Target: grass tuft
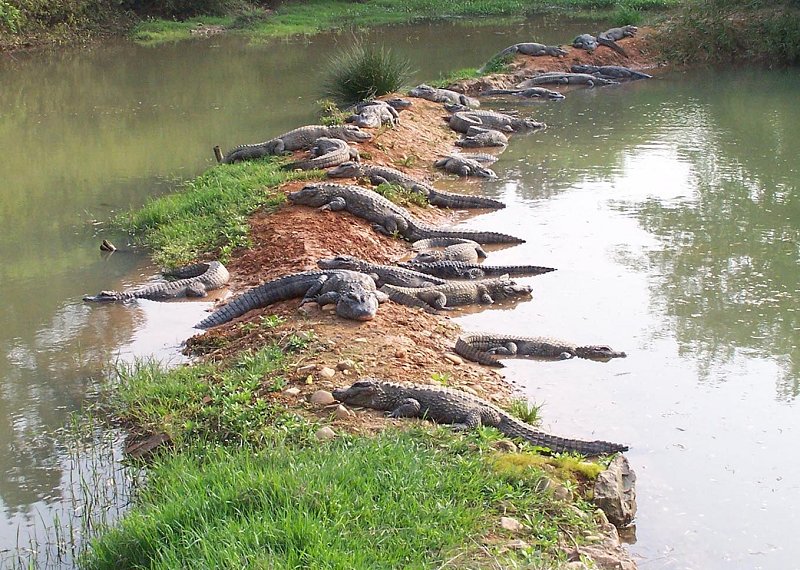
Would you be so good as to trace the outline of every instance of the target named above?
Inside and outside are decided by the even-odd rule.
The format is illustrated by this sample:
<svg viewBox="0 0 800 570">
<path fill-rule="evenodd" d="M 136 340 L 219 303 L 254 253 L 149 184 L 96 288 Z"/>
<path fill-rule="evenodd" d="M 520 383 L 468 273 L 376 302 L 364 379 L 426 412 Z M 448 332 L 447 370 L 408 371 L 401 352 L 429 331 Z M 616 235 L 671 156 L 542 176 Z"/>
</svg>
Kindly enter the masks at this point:
<svg viewBox="0 0 800 570">
<path fill-rule="evenodd" d="M 341 104 L 352 104 L 400 90 L 409 78 L 411 71 L 408 60 L 399 56 L 389 48 L 368 46 L 357 43 L 329 59 L 326 67 L 329 71 L 323 85 L 324 95 Z"/>
<path fill-rule="evenodd" d="M 541 422 L 541 404 L 535 404 L 524 398 L 512 399 L 507 409 L 509 412 L 523 421 L 533 426 L 538 426 Z"/>
<path fill-rule="evenodd" d="M 389 200 L 401 206 L 407 206 L 412 204 L 420 206 L 427 206 L 428 202 L 426 196 L 419 192 L 416 192 L 396 184 L 383 183 L 374 188 L 375 191 Z"/>
</svg>

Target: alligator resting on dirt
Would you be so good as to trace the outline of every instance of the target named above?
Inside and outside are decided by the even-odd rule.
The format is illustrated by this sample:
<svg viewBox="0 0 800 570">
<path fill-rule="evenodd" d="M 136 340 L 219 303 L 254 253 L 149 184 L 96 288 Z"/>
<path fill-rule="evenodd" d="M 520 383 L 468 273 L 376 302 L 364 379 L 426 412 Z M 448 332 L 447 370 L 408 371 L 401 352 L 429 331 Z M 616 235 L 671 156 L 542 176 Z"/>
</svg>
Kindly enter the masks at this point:
<svg viewBox="0 0 800 570">
<path fill-rule="evenodd" d="M 164 277 L 178 278 L 176 280 L 158 283 L 123 292 L 111 291 L 103 291 L 94 296 L 84 296 L 82 300 L 91 302 L 110 301 L 128 301 L 134 299 L 164 300 L 185 297 L 205 297 L 209 291 L 223 287 L 229 280 L 229 273 L 223 264 L 217 261 L 213 261 L 206 263 L 198 263 L 162 273 Z"/>
<path fill-rule="evenodd" d="M 615 85 L 619 82 L 589 74 L 561 72 L 548 72 L 531 77 L 518 85 L 519 88 L 526 88 L 538 85 L 547 84 L 557 84 L 568 85 L 582 84 L 591 87 L 598 86 Z"/>
<path fill-rule="evenodd" d="M 413 97 L 423 98 L 430 101 L 463 105 L 470 108 L 476 108 L 480 106 L 480 102 L 476 99 L 455 91 L 446 89 L 435 88 L 425 84 L 422 84 L 410 90 L 409 95 Z"/>
<path fill-rule="evenodd" d="M 375 280 L 370 276 L 359 272 L 343 270 L 328 270 L 303 272 L 282 277 L 252 288 L 233 299 L 197 324 L 194 328 L 209 328 L 223 324 L 254 309 L 264 307 L 279 301 L 302 296 L 301 304 L 308 302 L 315 302 L 321 305 L 336 303 L 336 314 L 340 317 L 353 320 L 364 321 L 374 318 L 380 302 L 387 300 L 387 296 L 376 289 Z"/>
<path fill-rule="evenodd" d="M 419 252 L 411 261 L 411 263 L 420 263 L 444 260 L 450 260 L 471 263 L 477 263 L 479 258 L 486 258 L 487 254 L 480 244 L 472 240 L 459 238 L 431 238 L 414 242 L 412 249 Z M 436 250 L 432 248 L 444 247 L 444 250 Z"/>
<path fill-rule="evenodd" d="M 346 122 L 355 124 L 360 127 L 377 128 L 385 124 L 396 126 L 399 120 L 399 110 L 411 107 L 412 103 L 405 99 L 396 98 L 385 101 L 381 100 L 376 100 L 366 101 L 358 104 L 353 108 L 354 113 L 345 119 Z"/>
<path fill-rule="evenodd" d="M 574 73 L 582 73 L 594 75 L 604 78 L 616 80 L 625 79 L 629 80 L 646 79 L 652 78 L 651 75 L 622 66 L 609 65 L 605 66 L 598 66 L 583 64 L 571 65 L 570 71 Z"/>
<path fill-rule="evenodd" d="M 525 243 L 522 239 L 496 232 L 449 228 L 436 228 L 412 216 L 409 211 L 369 189 L 353 185 L 345 185 L 325 183 L 307 184 L 301 190 L 287 194 L 288 200 L 294 204 L 317 207 L 323 210 L 339 211 L 345 210 L 372 223 L 373 229 L 387 236 L 399 235 L 410 241 L 436 237 L 452 237 L 470 239 L 481 244 L 510 243 Z"/>
<path fill-rule="evenodd" d="M 353 125 L 328 126 L 320 125 L 306 125 L 292 130 L 280 136 L 261 143 L 237 146 L 223 158 L 222 162 L 228 164 L 241 161 L 255 159 L 270 155 L 279 155 L 285 152 L 311 148 L 320 137 L 335 138 L 353 142 L 363 142 L 371 139 L 372 135 Z"/>
<path fill-rule="evenodd" d="M 316 140 L 315 145 L 310 150 L 310 154 L 315 158 L 293 162 L 282 166 L 282 170 L 290 170 L 299 169 L 304 170 L 328 168 L 349 161 L 359 161 L 359 154 L 357 150 L 349 146 L 347 142 L 341 139 L 321 137 Z"/>
<path fill-rule="evenodd" d="M 336 400 L 351 406 L 359 406 L 389 412 L 389 418 L 416 417 L 443 424 L 451 424 L 454 429 L 474 429 L 484 425 L 494 427 L 508 437 L 519 438 L 537 446 L 548 448 L 553 452 L 575 452 L 588 456 L 593 456 L 628 451 L 628 446 L 604 441 L 587 441 L 564 438 L 548 434 L 522 421 L 487 401 L 464 392 L 439 386 L 392 382 L 371 378 L 364 378 L 347 387 L 334 390 L 333 395 Z"/>
<path fill-rule="evenodd" d="M 317 264 L 322 270 L 333 269 L 341 269 L 361 272 L 372 276 L 378 286 L 388 284 L 406 287 L 424 287 L 446 283 L 446 280 L 431 275 L 427 275 L 408 268 L 377 264 L 348 255 L 336 255 L 338 256 L 318 260 Z"/>
<path fill-rule="evenodd" d="M 485 167 L 476 160 L 460 155 L 449 155 L 434 162 L 434 166 L 450 173 L 465 177 L 474 176 L 488 178 L 497 178 L 496 174 L 492 169 Z"/>
<path fill-rule="evenodd" d="M 607 361 L 613 358 L 626 357 L 626 353 L 618 351 L 604 345 L 591 345 L 579 346 L 569 342 L 546 337 L 530 337 L 484 333 L 465 334 L 458 338 L 455 347 L 456 353 L 470 360 L 486 365 L 500 367 L 505 366 L 499 361 L 499 356 L 525 356 L 546 359 L 569 359 L 575 357 L 586 359 Z"/>
<path fill-rule="evenodd" d="M 510 115 L 493 111 L 479 110 L 472 110 L 468 111 L 462 111 L 454 113 L 445 119 L 448 123 L 451 129 L 461 133 L 468 133 L 470 127 L 478 127 L 505 132 L 512 132 L 527 131 L 546 128 L 546 124 L 529 119 L 514 117 Z"/>
<path fill-rule="evenodd" d="M 479 304 L 492 304 L 499 300 L 517 297 L 530 296 L 532 288 L 527 285 L 520 285 L 510 280 L 508 276 L 504 275 L 497 278 L 472 281 L 454 281 L 441 285 L 419 288 L 409 288 L 386 285 L 379 290 L 387 294 L 390 300 L 407 306 L 423 308 L 427 312 L 435 314 L 442 310 L 450 310 L 454 307 L 459 306 Z"/>
<path fill-rule="evenodd" d="M 490 89 L 480 94 L 483 96 L 512 95 L 527 98 L 539 98 L 553 100 L 560 100 L 565 99 L 566 96 L 556 91 L 540 87 L 532 87 L 525 89 Z"/>
<path fill-rule="evenodd" d="M 463 137 L 455 142 L 455 145 L 464 148 L 490 147 L 504 147 L 508 145 L 508 137 L 503 133 L 493 129 L 471 126 Z"/>
<path fill-rule="evenodd" d="M 358 164 L 354 162 L 344 162 L 327 173 L 328 177 L 336 178 L 337 177 L 368 178 L 372 184 L 378 185 L 383 183 L 396 184 L 410 190 L 424 195 L 430 204 L 442 207 L 457 209 L 484 208 L 504 208 L 505 204 L 494 199 L 478 196 L 457 194 L 439 190 L 428 184 L 391 167 L 376 165 Z"/>
<path fill-rule="evenodd" d="M 495 266 L 447 260 L 427 262 L 402 262 L 397 265 L 406 268 L 425 274 L 446 279 L 468 279 L 472 280 L 504 275 L 515 276 L 533 276 L 555 271 L 555 268 L 530 265 Z"/>
</svg>

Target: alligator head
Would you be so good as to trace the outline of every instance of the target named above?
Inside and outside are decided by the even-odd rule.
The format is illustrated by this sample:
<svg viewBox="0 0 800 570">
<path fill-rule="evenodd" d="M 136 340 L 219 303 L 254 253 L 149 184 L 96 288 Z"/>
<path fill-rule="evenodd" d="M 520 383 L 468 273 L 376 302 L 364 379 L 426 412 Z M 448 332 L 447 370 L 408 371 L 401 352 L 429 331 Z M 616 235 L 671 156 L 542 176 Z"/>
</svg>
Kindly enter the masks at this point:
<svg viewBox="0 0 800 570">
<path fill-rule="evenodd" d="M 597 360 L 609 360 L 613 358 L 623 358 L 627 356 L 625 352 L 617 351 L 605 345 L 588 345 L 575 348 L 575 355 L 581 358 Z"/>
<path fill-rule="evenodd" d="M 347 161 L 327 171 L 327 177 L 356 177 L 360 175 L 361 170 L 359 165 L 353 161 Z"/>
<path fill-rule="evenodd" d="M 361 130 L 360 128 L 354 125 L 343 125 L 339 127 L 339 134 L 344 140 L 356 142 L 361 142 L 369 140 L 373 137 L 371 134 Z"/>
<path fill-rule="evenodd" d="M 512 281 L 508 281 L 502 284 L 493 292 L 497 298 L 511 298 L 531 295 L 532 291 L 532 287 L 528 285 L 521 285 Z"/>
<path fill-rule="evenodd" d="M 373 319 L 377 312 L 379 303 L 375 291 L 368 291 L 358 284 L 354 284 L 341 293 L 336 304 L 336 314 L 343 318 L 360 321 L 365 321 Z"/>
<path fill-rule="evenodd" d="M 353 256 L 343 254 L 328 258 L 318 260 L 317 265 L 322 269 L 344 269 L 348 270 L 359 271 L 359 267 L 363 265 L 360 259 Z"/>
<path fill-rule="evenodd" d="M 413 104 L 412 102 L 406 99 L 400 98 L 393 98 L 385 101 L 388 105 L 394 108 L 399 111 L 401 110 L 410 108 Z"/>
<path fill-rule="evenodd" d="M 287 195 L 288 200 L 294 204 L 300 204 L 314 207 L 318 207 L 322 206 L 328 202 L 328 198 L 323 191 L 318 185 L 310 184 L 305 186 L 299 191 L 292 192 Z"/>
<path fill-rule="evenodd" d="M 385 393 L 379 383 L 371 379 L 364 379 L 356 382 L 346 388 L 340 388 L 333 390 L 332 395 L 337 401 L 355 406 L 360 406 L 380 409 L 386 407 L 379 404 L 386 401 Z"/>
</svg>

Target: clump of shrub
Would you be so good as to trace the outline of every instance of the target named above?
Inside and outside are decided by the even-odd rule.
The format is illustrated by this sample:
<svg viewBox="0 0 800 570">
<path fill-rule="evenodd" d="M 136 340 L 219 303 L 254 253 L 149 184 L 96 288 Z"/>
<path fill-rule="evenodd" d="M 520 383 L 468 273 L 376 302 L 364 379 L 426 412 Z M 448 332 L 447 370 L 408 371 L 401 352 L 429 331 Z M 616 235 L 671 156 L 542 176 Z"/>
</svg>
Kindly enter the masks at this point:
<svg viewBox="0 0 800 570">
<path fill-rule="evenodd" d="M 351 104 L 400 90 L 411 76 L 410 62 L 386 47 L 366 46 L 358 42 L 351 47 L 332 57 L 327 63 L 328 73 L 323 85 L 324 96 L 340 104 Z"/>
<path fill-rule="evenodd" d="M 4 0 L 0 0 L 0 30 L 4 29 L 12 33 L 18 32 L 22 22 L 22 13 L 17 7 L 8 3 Z"/>
</svg>

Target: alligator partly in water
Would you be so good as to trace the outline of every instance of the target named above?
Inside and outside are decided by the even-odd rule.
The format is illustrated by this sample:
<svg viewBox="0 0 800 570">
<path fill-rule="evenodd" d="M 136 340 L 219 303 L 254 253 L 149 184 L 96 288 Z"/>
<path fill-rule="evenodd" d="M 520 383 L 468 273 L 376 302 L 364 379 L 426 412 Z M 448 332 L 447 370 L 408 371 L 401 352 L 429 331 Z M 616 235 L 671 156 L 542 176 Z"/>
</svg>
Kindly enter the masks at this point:
<svg viewBox="0 0 800 570">
<path fill-rule="evenodd" d="M 449 310 L 457 306 L 484 304 L 492 304 L 499 300 L 517 297 L 530 296 L 532 288 L 527 285 L 520 285 L 510 280 L 507 275 L 496 278 L 472 281 L 455 281 L 440 285 L 421 288 L 407 288 L 388 285 L 381 287 L 380 291 L 386 293 L 391 301 L 413 307 L 418 307 L 435 314 L 442 310 Z"/>
<path fill-rule="evenodd" d="M 589 74 L 561 72 L 548 72 L 531 77 L 518 85 L 519 88 L 526 88 L 544 84 L 571 85 L 586 85 L 590 87 L 610 85 L 615 85 L 619 82 Z"/>
<path fill-rule="evenodd" d="M 486 365 L 500 367 L 504 366 L 498 359 L 502 356 L 523 356 L 547 359 L 557 359 L 561 360 L 576 357 L 586 359 L 607 361 L 614 358 L 627 357 L 625 352 L 617 351 L 606 345 L 587 345 L 579 346 L 570 342 L 547 337 L 532 337 L 486 333 L 476 333 L 461 335 L 457 340 L 455 347 L 456 353 L 470 360 Z"/>
<path fill-rule="evenodd" d="M 555 271 L 555 268 L 527 265 L 495 266 L 448 260 L 428 262 L 402 262 L 397 265 L 425 274 L 445 279 L 478 279 L 506 275 L 513 277 L 518 276 L 533 276 Z"/>
<path fill-rule="evenodd" d="M 574 73 L 582 73 L 589 74 L 612 80 L 627 80 L 648 79 L 653 77 L 651 75 L 622 66 L 609 65 L 603 66 L 597 66 L 585 64 L 576 64 L 571 66 L 570 70 Z"/>
<path fill-rule="evenodd" d="M 434 166 L 450 173 L 465 177 L 471 176 L 489 178 L 497 178 L 496 173 L 491 169 L 484 166 L 478 161 L 463 155 L 448 155 L 434 162 Z"/>
<path fill-rule="evenodd" d="M 467 263 L 477 263 L 479 258 L 486 258 L 487 254 L 480 244 L 472 240 L 459 238 L 431 238 L 414 242 L 412 249 L 419 252 L 411 261 L 411 263 L 421 263 L 445 260 L 459 261 Z M 440 250 L 433 248 L 445 248 Z"/>
<path fill-rule="evenodd" d="M 445 119 L 452 130 L 462 133 L 467 133 L 470 127 L 480 127 L 505 132 L 514 132 L 527 131 L 546 128 L 546 124 L 529 119 L 516 117 L 503 113 L 493 111 L 481 110 L 457 111 Z"/>
<path fill-rule="evenodd" d="M 322 270 L 335 269 L 342 269 L 361 272 L 372 276 L 378 286 L 388 284 L 406 287 L 424 287 L 446 283 L 445 279 L 421 273 L 409 268 L 377 264 L 348 255 L 338 255 L 333 257 L 318 260 L 317 264 Z"/>
<path fill-rule="evenodd" d="M 468 393 L 439 386 L 392 382 L 365 377 L 346 388 L 340 388 L 333 391 L 334 398 L 347 405 L 364 407 L 389 412 L 389 417 L 417 417 L 443 424 L 450 424 L 456 429 L 474 429 L 484 425 L 494 427 L 508 437 L 519 438 L 537 446 L 548 448 L 553 452 L 575 452 L 588 456 L 595 456 L 627 451 L 627 446 L 600 440 L 588 441 L 565 438 L 546 433 L 520 420 L 491 403 Z"/>
<path fill-rule="evenodd" d="M 553 100 L 560 100 L 565 99 L 565 95 L 553 90 L 548 89 L 541 87 L 532 87 L 525 89 L 492 89 L 485 91 L 480 95 L 484 96 L 507 95 L 512 95 L 524 98 L 539 98 Z"/>
<path fill-rule="evenodd" d="M 460 140 L 455 141 L 456 146 L 467 148 L 490 147 L 504 147 L 508 145 L 508 137 L 503 133 L 493 129 L 471 126 L 465 134 Z"/>
</svg>

